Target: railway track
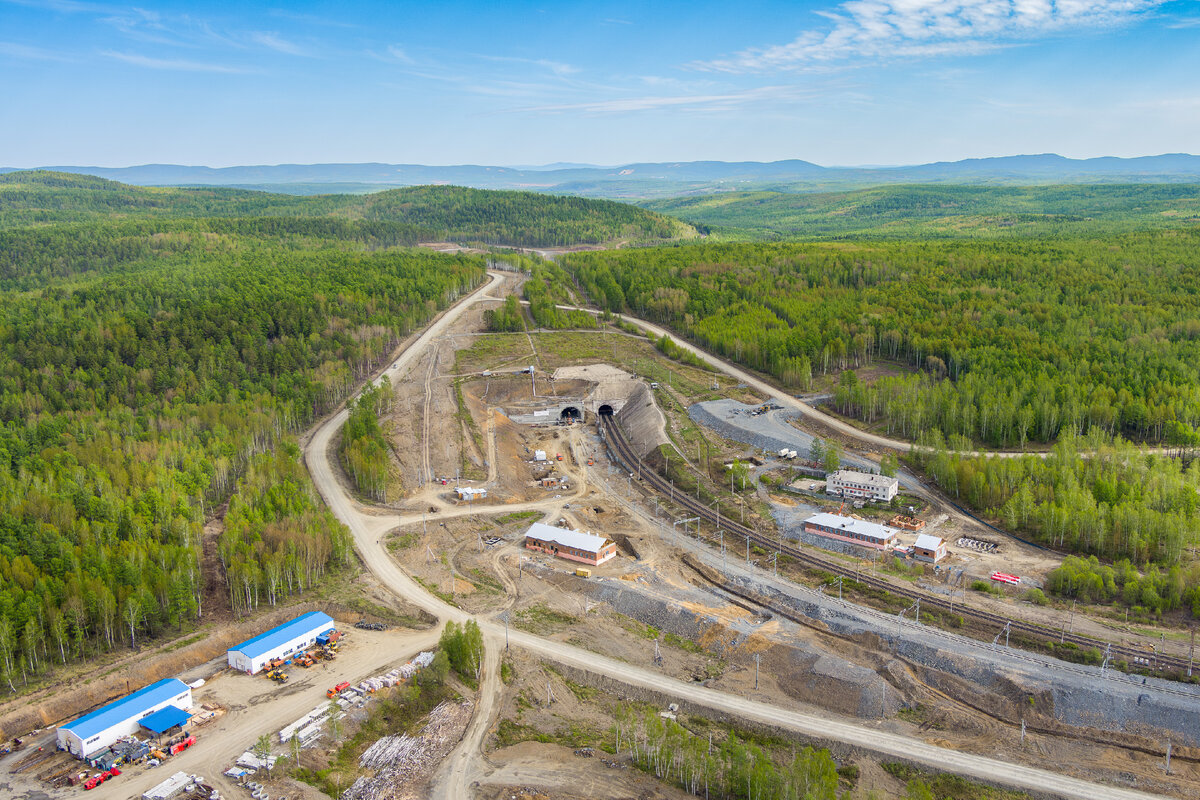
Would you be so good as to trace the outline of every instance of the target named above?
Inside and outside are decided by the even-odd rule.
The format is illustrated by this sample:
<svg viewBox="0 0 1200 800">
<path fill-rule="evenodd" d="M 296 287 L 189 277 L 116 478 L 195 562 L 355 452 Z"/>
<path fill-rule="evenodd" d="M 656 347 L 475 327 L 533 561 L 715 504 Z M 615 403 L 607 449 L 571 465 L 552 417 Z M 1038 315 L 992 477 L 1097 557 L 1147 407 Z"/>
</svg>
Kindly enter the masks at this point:
<svg viewBox="0 0 1200 800">
<path fill-rule="evenodd" d="M 1129 645 L 1051 628 L 1028 621 L 962 605 L 953 605 L 945 599 L 909 586 L 895 584 L 873 576 L 859 575 L 855 580 L 874 589 L 917 602 L 927 609 L 932 608 L 956 614 L 986 627 L 994 627 L 998 632 L 1018 633 L 1049 642 L 1070 643 L 1082 649 L 1093 649 L 1108 657 L 1110 664 L 1124 660 L 1130 668 L 1158 675 L 1187 675 L 1191 667 L 1190 660 Z M 844 564 L 807 549 L 798 548 L 784 542 L 781 537 L 771 537 L 726 517 L 694 498 L 673 490 L 668 481 L 647 465 L 635 454 L 619 425 L 611 415 L 600 416 L 601 437 L 612 456 L 657 492 L 669 495 L 691 515 L 696 516 L 735 537 L 787 556 L 807 566 L 851 578 Z"/>
</svg>

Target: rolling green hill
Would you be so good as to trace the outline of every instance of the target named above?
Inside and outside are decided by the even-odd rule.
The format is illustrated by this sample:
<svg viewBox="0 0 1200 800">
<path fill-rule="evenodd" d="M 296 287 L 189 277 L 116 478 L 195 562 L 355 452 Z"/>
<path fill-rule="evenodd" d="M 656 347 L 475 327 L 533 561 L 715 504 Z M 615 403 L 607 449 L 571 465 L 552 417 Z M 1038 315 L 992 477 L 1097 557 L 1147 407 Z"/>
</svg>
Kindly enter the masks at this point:
<svg viewBox="0 0 1200 800">
<path fill-rule="evenodd" d="M 313 218 L 387 226 L 408 245 L 420 240 L 449 240 L 474 243 L 546 247 L 623 242 L 649 242 L 695 237 L 695 229 L 670 217 L 617 202 L 523 192 L 478 190 L 452 186 L 416 186 L 365 195 L 322 195 L 305 197 L 225 188 L 153 188 L 131 186 L 91 176 L 43 171 L 0 174 L 0 229 L 69 222 L 215 217 L 226 218 Z"/>
<path fill-rule="evenodd" d="M 1004 186 L 925 185 L 887 186 L 843 192 L 808 194 L 770 191 L 734 192 L 646 202 L 645 207 L 699 224 L 726 239 L 808 239 L 850 237 L 894 238 L 981 238 L 1038 235 L 1073 236 L 1175 227 L 1200 223 L 1200 184 L 1111 184 L 1093 185 L 1012 187 Z"/>
</svg>

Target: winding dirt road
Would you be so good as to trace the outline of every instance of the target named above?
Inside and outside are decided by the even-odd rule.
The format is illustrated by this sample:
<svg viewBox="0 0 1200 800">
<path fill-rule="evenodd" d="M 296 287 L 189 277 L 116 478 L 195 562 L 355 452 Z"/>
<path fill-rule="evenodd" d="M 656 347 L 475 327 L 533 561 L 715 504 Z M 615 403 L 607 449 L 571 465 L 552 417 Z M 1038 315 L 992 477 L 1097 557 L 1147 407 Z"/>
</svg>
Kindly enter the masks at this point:
<svg viewBox="0 0 1200 800">
<path fill-rule="evenodd" d="M 515 629 L 508 634 L 512 644 L 545 659 L 604 675 L 618 683 L 649 689 L 743 719 L 770 724 L 821 740 L 843 742 L 876 754 L 919 762 L 936 771 L 949 771 L 1014 788 L 1084 800 L 1149 800 L 1156 795 L 1101 785 L 1041 769 L 930 745 L 920 740 L 889 733 L 853 721 L 790 710 L 773 704 L 720 692 L 558 642 L 549 641 Z M 333 513 L 349 527 L 362 560 L 380 583 L 408 602 L 428 610 L 442 620 L 466 621 L 471 615 L 427 593 L 388 556 L 382 536 L 407 518 L 358 505 L 338 479 L 330 444 L 347 417 L 345 410 L 324 421 L 309 441 L 304 455 L 316 486 Z M 477 620 L 485 636 L 488 651 L 479 706 L 463 740 L 439 772 L 433 795 L 439 798 L 470 798 L 470 784 L 481 771 L 481 749 L 500 691 L 498 663 L 504 635 L 504 625 L 481 616 Z M 394 380 L 471 305 L 487 298 L 488 291 L 504 277 L 495 274 L 492 281 L 469 295 L 435 321 L 385 372 Z M 744 372 L 737 377 L 808 415 L 813 410 Z M 510 512 L 518 507 L 548 507 L 553 504 L 544 502 L 466 509 L 462 513 Z M 732 375 L 739 372 L 682 342 L 685 347 Z M 892 441 L 879 436 L 880 446 L 893 447 Z M 663 329 L 635 320 L 652 332 Z M 418 522 L 421 515 L 408 515 Z"/>
</svg>

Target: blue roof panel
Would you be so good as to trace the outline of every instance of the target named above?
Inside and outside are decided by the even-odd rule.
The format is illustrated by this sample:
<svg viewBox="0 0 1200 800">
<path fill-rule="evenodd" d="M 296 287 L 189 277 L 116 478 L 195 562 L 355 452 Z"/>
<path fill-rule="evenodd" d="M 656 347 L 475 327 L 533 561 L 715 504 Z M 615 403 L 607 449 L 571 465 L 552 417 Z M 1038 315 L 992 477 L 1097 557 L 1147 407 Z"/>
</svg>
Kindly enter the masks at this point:
<svg viewBox="0 0 1200 800">
<path fill-rule="evenodd" d="M 91 737 L 127 719 L 138 716 L 154 706 L 173 699 L 188 690 L 188 686 L 178 679 L 164 679 L 102 707 L 61 727 L 70 731 L 86 742 Z"/>
<path fill-rule="evenodd" d="M 315 628 L 319 628 L 322 631 L 335 627 L 334 620 L 323 612 L 309 612 L 231 648 L 230 651 L 240 652 L 249 658 L 255 659 Z"/>
<path fill-rule="evenodd" d="M 160 734 L 174 727 L 183 725 L 190 719 L 190 715 L 185 711 L 173 705 L 169 705 L 139 720 L 141 726 L 155 733 Z"/>
</svg>

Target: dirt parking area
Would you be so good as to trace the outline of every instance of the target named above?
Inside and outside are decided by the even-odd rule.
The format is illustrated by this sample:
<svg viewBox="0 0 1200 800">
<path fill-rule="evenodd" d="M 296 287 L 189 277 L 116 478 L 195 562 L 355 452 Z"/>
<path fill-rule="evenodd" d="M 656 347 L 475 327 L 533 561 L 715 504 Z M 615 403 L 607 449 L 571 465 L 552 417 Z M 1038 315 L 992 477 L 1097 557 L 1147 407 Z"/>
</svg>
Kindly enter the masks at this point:
<svg viewBox="0 0 1200 800">
<path fill-rule="evenodd" d="M 251 797 L 249 792 L 221 774 L 241 753 L 251 748 L 261 734 L 271 734 L 278 754 L 285 752 L 277 741 L 277 732 L 326 700 L 325 690 L 341 680 L 356 682 L 406 662 L 419 651 L 432 648 L 437 642 L 437 631 L 364 631 L 350 628 L 337 660 L 317 662 L 312 668 L 289 667 L 290 680 L 281 686 L 261 676 L 248 676 L 224 668 L 224 657 L 206 665 L 210 675 L 204 686 L 193 692 L 194 703 L 222 707 L 225 713 L 207 725 L 195 729 L 197 744 L 157 768 L 131 767 L 120 776 L 88 792 L 88 798 L 98 800 L 127 800 L 138 796 L 179 770 L 203 777 L 227 798 Z M 78 796 L 79 787 L 50 788 L 30 774 L 12 775 L 6 771 L 15 760 L 10 757 L 0 764 L 0 796 L 22 800 L 45 800 Z M 54 732 L 46 732 L 29 746 L 54 748 Z"/>
</svg>

